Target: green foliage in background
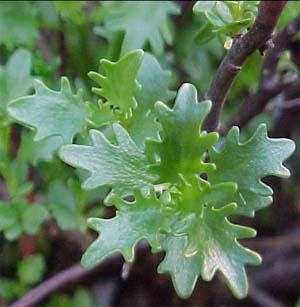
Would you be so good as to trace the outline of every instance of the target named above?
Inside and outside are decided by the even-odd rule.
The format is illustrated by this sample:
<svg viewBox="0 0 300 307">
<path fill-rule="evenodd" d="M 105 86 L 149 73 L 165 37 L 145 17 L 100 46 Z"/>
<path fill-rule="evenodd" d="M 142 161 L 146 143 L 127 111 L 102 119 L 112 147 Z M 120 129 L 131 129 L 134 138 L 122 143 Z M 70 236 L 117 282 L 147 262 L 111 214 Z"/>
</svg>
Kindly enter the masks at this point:
<svg viewBox="0 0 300 307">
<path fill-rule="evenodd" d="M 83 242 L 91 242 L 88 227 L 99 234 L 83 254 L 82 265 L 87 268 L 93 267 L 112 254 L 120 252 L 126 261 L 134 261 L 134 249 L 140 240 L 146 240 L 154 253 L 165 251 L 164 258 L 158 267 L 158 273 L 169 273 L 179 297 L 186 298 L 191 295 L 199 277 L 209 282 L 218 271 L 236 298 L 245 298 L 248 288 L 245 266 L 261 264 L 260 255 L 240 244 L 239 239 L 255 237 L 256 231 L 232 221 L 240 216 L 251 217 L 271 203 L 273 190 L 262 180 L 268 176 L 287 178 L 290 172 L 283 164 L 296 149 L 292 140 L 269 138 L 266 124 L 256 125 L 255 121 L 242 131 L 233 126 L 225 136 L 203 130 L 203 124 L 211 108 L 211 102 L 203 99 L 220 61 L 229 48 L 233 37 L 244 34 L 253 23 L 257 13 L 258 1 L 197 1 L 179 25 L 175 23 L 181 12 L 179 5 L 171 1 L 116 2 L 56 1 L 1 1 L 0 8 L 0 183 L 4 188 L 0 192 L 0 229 L 5 247 L 20 241 L 23 235 L 34 235 L 37 240 L 37 251 L 29 257 L 23 257 L 12 248 L 12 264 L 1 264 L 7 277 L 0 278 L 0 299 L 9 301 L 21 296 L 43 279 L 47 268 L 47 254 L 52 251 L 45 229 L 46 224 L 55 225 L 59 231 L 75 232 Z M 254 53 L 245 64 L 229 95 L 229 106 L 224 109 L 224 119 L 230 118 L 241 102 L 240 97 L 257 89 L 262 58 Z M 70 296 L 56 294 L 44 306 L 87 306 L 94 307 L 88 290 L 79 288 Z M 292 2 L 280 20 L 279 29 L 293 18 L 298 4 Z M 291 61 L 291 55 L 286 55 L 282 62 L 282 70 L 296 74 L 300 71 Z M 117 211 L 112 218 L 103 218 L 108 206 L 113 206 Z M 269 115 L 271 123 L 276 115 L 262 113 L 263 118 Z M 1 258 L 7 252 L 4 248 L 0 253 Z"/>
</svg>

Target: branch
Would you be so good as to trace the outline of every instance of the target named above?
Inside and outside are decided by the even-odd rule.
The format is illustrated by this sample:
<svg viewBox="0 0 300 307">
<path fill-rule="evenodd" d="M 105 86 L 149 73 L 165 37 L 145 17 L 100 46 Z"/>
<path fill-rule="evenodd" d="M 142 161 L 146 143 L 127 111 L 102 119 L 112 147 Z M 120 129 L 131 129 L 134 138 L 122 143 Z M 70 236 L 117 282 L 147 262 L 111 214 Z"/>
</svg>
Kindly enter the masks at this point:
<svg viewBox="0 0 300 307">
<path fill-rule="evenodd" d="M 31 307 L 36 305 L 49 295 L 55 291 L 71 283 L 77 283 L 96 273 L 98 273 L 106 266 L 111 268 L 112 264 L 116 263 L 121 266 L 122 260 L 121 256 L 116 254 L 104 261 L 98 266 L 94 268 L 86 270 L 82 268 L 80 264 L 76 264 L 57 274 L 53 276 L 46 280 L 10 306 L 11 307 Z"/>
<path fill-rule="evenodd" d="M 109 270 L 110 274 L 112 270 L 114 271 L 116 270 L 119 274 L 123 273 L 123 277 L 126 278 L 126 264 L 124 269 L 122 266 L 124 262 L 122 257 L 118 254 L 113 254 L 94 268 L 90 269 L 83 269 L 79 263 L 74 265 L 59 273 L 49 278 L 33 289 L 24 296 L 10 306 L 11 307 L 32 307 L 36 305 L 55 291 L 64 287 L 67 285 L 79 283 L 89 277 L 97 274 L 98 275 L 102 273 L 106 270 Z M 136 247 L 137 251 L 144 251 L 148 250 L 149 246 L 146 241 L 140 241 Z M 112 269 L 112 267 L 117 269 Z"/>
<path fill-rule="evenodd" d="M 293 86 L 297 83 L 299 84 L 299 81 L 294 81 L 286 82 L 282 80 L 277 72 L 277 68 L 281 53 L 287 49 L 288 49 L 290 42 L 293 38 L 300 30 L 300 17 L 298 16 L 278 34 L 274 42 L 274 48 L 268 51 L 263 64 L 261 76 L 258 89 L 255 93 L 247 98 L 242 105 L 238 113 L 234 117 L 228 126 L 230 127 L 234 125 L 242 127 L 251 119 L 262 111 L 263 111 L 270 99 L 276 96 L 288 87 Z"/>
<path fill-rule="evenodd" d="M 287 1 L 261 1 L 259 7 L 258 14 L 252 28 L 243 36 L 235 39 L 232 47 L 223 60 L 218 68 L 214 78 L 208 91 L 205 98 L 211 100 L 213 105 L 205 123 L 205 130 L 212 131 L 218 129 L 220 114 L 227 94 L 236 76 L 241 69 L 244 62 L 254 51 L 258 49 L 262 52 L 268 47 L 272 45 L 271 36 L 280 15 Z"/>
</svg>

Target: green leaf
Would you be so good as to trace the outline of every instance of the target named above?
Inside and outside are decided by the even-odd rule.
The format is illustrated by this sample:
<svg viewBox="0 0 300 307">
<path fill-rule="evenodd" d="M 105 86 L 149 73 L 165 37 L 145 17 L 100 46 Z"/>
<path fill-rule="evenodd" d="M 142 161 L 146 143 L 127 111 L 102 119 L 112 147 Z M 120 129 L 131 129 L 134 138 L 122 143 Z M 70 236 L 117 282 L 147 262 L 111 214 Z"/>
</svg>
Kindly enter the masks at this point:
<svg viewBox="0 0 300 307">
<path fill-rule="evenodd" d="M 23 233 L 31 234 L 35 234 L 38 230 L 40 226 L 48 217 L 48 212 L 46 208 L 41 205 L 37 204 L 29 204 L 25 202 L 16 199 L 9 203 L 0 203 L 0 231 L 3 231 L 7 240 L 15 240 Z"/>
<path fill-rule="evenodd" d="M 1 203 L 0 201 L 0 231 L 2 231 L 10 227 L 15 223 L 17 218 L 17 214 L 15 208 L 4 203 Z"/>
<path fill-rule="evenodd" d="M 11 49 L 16 46 L 32 46 L 35 40 L 38 36 L 38 30 L 36 16 L 34 11 L 29 2 L 23 1 L 16 2 L 6 1 L 0 1 L 0 44 L 4 43 L 7 47 Z"/>
<path fill-rule="evenodd" d="M 66 295 L 60 294 L 56 294 L 52 296 L 49 302 L 45 307 L 58 307 L 56 306 L 63 307 L 94 307 L 93 303 L 92 302 L 92 298 L 89 289 L 79 288 L 75 290 L 75 294 L 71 297 Z M 99 306 L 97 305 L 97 307 L 101 307 Z"/>
<path fill-rule="evenodd" d="M 57 12 L 59 13 L 64 20 L 69 20 L 77 24 L 80 24 L 84 22 L 85 17 L 85 13 L 83 10 L 85 6 L 86 2 L 87 1 L 54 1 Z"/>
<path fill-rule="evenodd" d="M 64 143 L 71 143 L 74 135 L 82 129 L 85 123 L 86 115 L 86 108 L 83 103 L 81 93 L 74 95 L 71 90 L 69 82 L 67 78 L 63 77 L 61 80 L 61 90 L 58 92 L 50 89 L 44 85 L 41 81 L 35 80 L 34 87 L 36 92 L 34 95 L 22 97 L 11 102 L 8 108 L 9 113 L 14 119 L 28 127 L 36 129 L 36 134 L 34 140 L 38 141 L 51 136 L 61 136 Z"/>
<path fill-rule="evenodd" d="M 106 77 L 96 72 L 91 72 L 88 74 L 90 78 L 99 84 L 102 88 L 94 88 L 92 89 L 94 93 L 98 94 L 106 99 L 106 104 L 119 109 L 121 112 L 126 114 L 136 107 L 136 101 L 134 97 L 135 93 L 140 90 L 140 86 L 136 79 L 137 75 L 143 56 L 143 50 L 135 50 L 125 55 L 116 63 L 103 59 L 100 62 L 106 73 Z"/>
<path fill-rule="evenodd" d="M 90 102 L 87 104 L 88 116 L 87 120 L 90 125 L 95 128 L 100 128 L 104 126 L 109 125 L 118 121 L 118 110 L 113 110 L 111 106 L 108 104 L 104 103 L 101 101 L 99 101 L 98 104 L 93 104 L 95 103 Z"/>
<path fill-rule="evenodd" d="M 35 167 L 40 161 L 50 162 L 52 161 L 59 148 L 63 145 L 61 136 L 51 136 L 43 139 L 39 141 L 34 141 L 34 132 L 22 132 L 20 147 L 18 153 L 18 159 L 25 161 L 31 162 Z"/>
<path fill-rule="evenodd" d="M 242 298 L 246 296 L 248 290 L 246 274 L 244 266 L 247 264 L 256 265 L 260 264 L 261 260 L 259 255 L 241 246 L 236 240 L 245 238 L 254 237 L 257 233 L 252 229 L 232 224 L 227 220 L 227 216 L 232 214 L 237 207 L 232 204 L 220 209 L 215 209 L 208 207 L 203 209 L 203 216 L 200 222 L 195 220 L 194 228 L 192 234 L 198 243 L 199 256 L 200 256 L 203 264 L 201 268 L 201 275 L 204 280 L 211 280 L 217 270 L 219 270 L 235 296 L 238 298 Z"/>
<path fill-rule="evenodd" d="M 85 253 L 82 259 L 82 263 L 84 267 L 89 268 L 94 266 L 110 255 L 117 252 L 121 252 L 126 261 L 133 261 L 134 257 L 134 248 L 138 241 L 143 239 L 147 240 L 154 250 L 160 250 L 159 233 L 160 230 L 168 230 L 168 226 L 165 224 L 164 217 L 161 213 L 161 202 L 156 197 L 155 192 L 152 188 L 149 194 L 145 196 L 138 190 L 134 191 L 135 202 L 127 202 L 115 196 L 110 197 L 105 201 L 116 206 L 118 210 L 115 217 L 111 219 L 90 218 L 88 223 L 91 228 L 100 233 L 100 237 L 91 245 Z"/>
<path fill-rule="evenodd" d="M 163 49 L 164 39 L 168 44 L 172 44 L 172 34 L 170 25 L 169 15 L 178 15 L 180 11 L 178 6 L 174 3 L 170 1 L 147 1 L 139 2 L 125 1 L 116 3 L 112 1 L 110 2 L 104 2 L 104 27 L 107 32 L 112 32 L 123 31 L 125 34 L 122 46 L 122 54 L 134 49 L 143 48 L 148 41 L 154 53 L 158 54 L 162 53 Z"/>
<path fill-rule="evenodd" d="M 188 298 L 192 293 L 199 275 L 200 275 L 200 260 L 198 255 L 194 255 L 193 257 L 186 257 L 184 254 L 184 249 L 187 243 L 187 238 L 184 236 L 173 237 L 175 236 L 169 236 L 163 241 L 162 245 L 164 250 L 166 251 L 166 255 L 164 259 L 158 267 L 158 272 L 161 273 L 166 273 L 166 272 L 170 274 L 175 288 L 178 295 L 183 298 Z"/>
<path fill-rule="evenodd" d="M 193 12 L 196 14 L 202 13 L 206 11 L 212 10 L 215 6 L 218 1 L 197 1 L 193 7 Z"/>
<path fill-rule="evenodd" d="M 12 54 L 7 63 L 5 67 L 0 67 L 0 121 L 3 116 L 5 120 L 8 120 L 7 105 L 10 101 L 27 94 L 32 87 L 32 77 L 30 76 L 31 62 L 31 56 L 29 52 L 23 49 L 18 49 Z"/>
<path fill-rule="evenodd" d="M 103 185 L 107 185 L 111 187 L 114 193 L 123 196 L 132 194 L 133 187 L 137 187 L 142 189 L 151 187 L 152 183 L 156 177 L 149 172 L 148 162 L 145 155 L 133 142 L 124 128 L 117 124 L 113 124 L 113 130 L 117 139 L 117 145 L 111 144 L 102 133 L 96 130 L 91 130 L 90 134 L 93 144 L 92 146 L 80 145 L 66 145 L 61 148 L 59 152 L 61 159 L 72 166 L 84 169 L 91 173 L 90 177 L 83 183 L 83 188 L 92 189 Z"/>
<path fill-rule="evenodd" d="M 150 140 L 147 143 L 147 148 L 150 154 L 159 156 L 159 162 L 152 166 L 152 170 L 160 176 L 160 183 L 169 182 L 174 182 L 178 181 L 178 173 L 186 177 L 213 169 L 213 165 L 209 163 L 205 163 L 200 159 L 208 149 L 217 141 L 218 137 L 217 133 L 200 133 L 201 126 L 212 105 L 208 100 L 200 103 L 197 102 L 197 93 L 195 87 L 190 84 L 185 84 L 179 89 L 175 104 L 174 109 L 169 109 L 166 105 L 161 102 L 155 103 L 159 121 L 163 128 L 162 141 Z"/>
<path fill-rule="evenodd" d="M 197 1 L 193 8 L 193 12 L 197 15 L 204 15 L 206 20 L 205 20 L 204 24 L 199 31 L 197 39 L 199 43 L 203 43 L 209 40 L 214 36 L 215 36 L 219 33 L 223 33 L 227 36 L 232 36 L 236 33 L 244 33 L 247 29 L 247 28 L 253 24 L 257 12 L 257 8 L 258 2 L 256 1 Z"/>
<path fill-rule="evenodd" d="M 1 278 L 0 281 L 0 296 L 2 300 L 12 300 L 22 296 L 28 291 L 27 287 L 16 280 L 12 280 L 5 278 Z"/>
<path fill-rule="evenodd" d="M 78 216 L 76 202 L 75 198 L 73 194 L 70 189 L 65 186 L 62 181 L 57 180 L 49 183 L 48 195 L 49 209 L 50 209 L 60 228 L 64 230 L 78 229 Z"/>
<path fill-rule="evenodd" d="M 48 217 L 48 210 L 44 207 L 40 205 L 36 204 L 32 204 L 34 205 L 27 205 L 23 212 L 22 213 L 22 218 L 21 216 L 22 221 L 22 225 L 24 230 L 27 234 L 35 234 L 38 230 L 40 226 Z"/>
<path fill-rule="evenodd" d="M 239 192 L 248 191 L 263 196 L 268 196 L 272 195 L 272 189 L 260 180 L 270 175 L 286 178 L 290 175 L 289 170 L 283 166 L 283 162 L 294 152 L 295 146 L 293 141 L 286 139 L 272 139 L 267 136 L 267 127 L 262 123 L 257 129 L 253 136 L 245 143 L 241 144 L 239 141 L 239 131 L 237 127 L 232 128 L 226 137 L 224 146 L 221 151 L 211 150 L 210 153 L 211 160 L 216 166 L 216 171 L 209 173 L 209 180 L 213 183 L 230 181 L 238 183 Z"/>
<path fill-rule="evenodd" d="M 123 123 L 130 136 L 139 148 L 143 150 L 145 146 L 145 138 L 158 138 L 158 133 L 161 128 L 154 113 L 150 110 L 144 111 L 138 108 L 132 112 L 133 113 L 129 121 Z"/>
<path fill-rule="evenodd" d="M 161 99 L 172 99 L 174 93 L 168 89 L 168 85 L 170 82 L 170 73 L 163 70 L 156 58 L 149 53 L 145 53 L 142 63 L 138 72 L 138 81 L 141 85 L 141 90 L 135 94 L 138 106 L 133 112 L 132 116 L 127 120 L 121 122 L 123 124 L 133 140 L 140 148 L 144 148 L 144 142 L 147 137 L 157 138 L 160 126 L 156 119 L 156 116 L 154 112 L 154 103 Z"/>
<path fill-rule="evenodd" d="M 214 38 L 215 34 L 214 31 L 213 33 L 214 28 L 209 22 L 205 22 L 201 27 L 197 33 L 196 32 L 195 41 L 198 44 L 203 44 L 209 41 L 213 38 Z"/>
<path fill-rule="evenodd" d="M 182 182 L 178 187 L 178 194 L 173 199 L 176 204 L 172 207 L 179 211 L 179 218 L 173 220 L 171 235 L 166 235 L 161 246 L 166 250 L 166 257 L 159 267 L 159 272 L 170 272 L 177 291 L 180 296 L 187 297 L 191 295 L 197 279 L 200 274 L 204 280 L 211 280 L 217 270 L 219 270 L 236 296 L 240 298 L 245 296 L 247 292 L 247 281 L 244 267 L 247 263 L 254 265 L 259 264 L 260 260 L 259 256 L 253 252 L 241 246 L 236 240 L 238 239 L 255 236 L 255 230 L 230 223 L 226 218 L 235 212 L 236 208 L 236 204 L 229 204 L 229 199 L 234 197 L 237 187 L 234 183 L 223 183 L 215 185 L 211 185 L 206 181 L 195 176 L 190 183 L 186 181 L 182 177 Z M 222 208 L 216 210 L 217 206 Z"/>
<path fill-rule="evenodd" d="M 174 96 L 174 92 L 171 92 L 168 88 L 170 82 L 171 76 L 171 72 L 163 70 L 160 64 L 154 56 L 149 53 L 145 53 L 143 59 L 142 63 L 139 69 L 137 79 L 141 86 L 141 91 L 137 92 L 135 96 L 138 103 L 138 109 L 141 111 L 153 110 L 155 102 L 162 99 L 168 98 L 172 99 Z"/>
<path fill-rule="evenodd" d="M 41 280 L 43 276 L 45 269 L 45 261 L 42 255 L 38 254 L 34 254 L 27 257 L 22 260 L 18 265 L 18 276 L 21 282 L 22 283 L 26 285 L 31 285 L 35 284 Z"/>
</svg>

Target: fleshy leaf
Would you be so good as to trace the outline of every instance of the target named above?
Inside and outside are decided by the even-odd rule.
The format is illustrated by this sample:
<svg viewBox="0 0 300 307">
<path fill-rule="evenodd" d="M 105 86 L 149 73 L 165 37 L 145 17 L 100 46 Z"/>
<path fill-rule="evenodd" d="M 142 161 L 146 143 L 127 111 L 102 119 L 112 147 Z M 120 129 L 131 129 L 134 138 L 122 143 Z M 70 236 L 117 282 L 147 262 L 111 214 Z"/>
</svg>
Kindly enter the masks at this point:
<svg viewBox="0 0 300 307">
<path fill-rule="evenodd" d="M 146 52 L 139 70 L 137 79 L 141 86 L 141 90 L 135 94 L 138 106 L 133 112 L 132 116 L 128 120 L 123 122 L 123 124 L 135 142 L 140 148 L 144 148 L 144 142 L 146 138 L 152 138 L 157 139 L 160 128 L 160 124 L 158 123 L 156 115 L 154 111 L 154 104 L 161 99 L 172 99 L 174 93 L 167 88 L 170 81 L 170 73 L 163 70 L 159 63 L 154 56 Z"/>
<path fill-rule="evenodd" d="M 259 255 L 239 244 L 235 239 L 242 238 L 247 238 L 255 236 L 255 230 L 230 223 L 227 219 L 227 215 L 233 213 L 236 207 L 234 204 L 221 208 L 223 209 L 204 208 L 202 217 L 196 217 L 192 224 L 189 235 L 194 236 L 198 244 L 198 248 L 197 252 L 189 254 L 187 249 L 188 243 L 187 236 L 172 237 L 168 237 L 163 246 L 166 251 L 166 256 L 159 268 L 160 273 L 166 272 L 170 273 L 178 295 L 184 298 L 190 296 L 195 286 L 196 281 L 199 274 L 205 281 L 210 281 L 218 270 L 221 273 L 229 287 L 237 298 L 242 298 L 247 295 L 248 287 L 247 279 L 245 269 L 245 264 L 258 265 L 261 261 Z"/>
<path fill-rule="evenodd" d="M 220 152 L 211 149 L 210 156 L 212 162 L 216 164 L 216 170 L 209 175 L 209 181 L 213 183 L 230 181 L 238 183 L 239 191 L 243 194 L 244 190 L 263 196 L 268 196 L 272 195 L 272 189 L 260 180 L 263 178 L 270 175 L 282 177 L 288 177 L 290 173 L 288 169 L 284 167 L 282 163 L 292 154 L 295 149 L 293 141 L 286 139 L 274 139 L 268 138 L 266 125 L 261 124 L 251 138 L 245 143 L 241 144 L 239 141 L 239 131 L 237 127 L 233 127 L 229 132 L 226 138 L 224 146 Z"/>
<path fill-rule="evenodd" d="M 256 233 L 253 229 L 232 224 L 226 218 L 233 213 L 236 208 L 233 204 L 219 209 L 215 209 L 208 207 L 204 209 L 201 221 L 195 221 L 195 230 L 192 232 L 199 244 L 199 255 L 203 262 L 201 275 L 204 280 L 211 280 L 217 269 L 221 272 L 233 293 L 239 298 L 246 297 L 248 289 L 246 273 L 244 267 L 246 264 L 257 265 L 262 261 L 259 255 L 241 246 L 236 240 L 244 238 L 254 237 Z"/>
<path fill-rule="evenodd" d="M 187 243 L 187 238 L 184 236 L 180 236 L 176 237 L 172 236 L 169 236 L 163 241 L 162 246 L 165 251 L 166 251 L 166 255 L 164 259 L 160 264 L 158 268 L 158 273 L 163 273 L 168 272 L 171 276 L 173 283 L 177 293 L 180 297 L 185 298 L 189 297 L 192 293 L 199 275 L 200 275 L 200 260 L 198 255 L 194 255 L 193 257 L 186 257 L 184 254 L 184 249 Z"/>
<path fill-rule="evenodd" d="M 102 88 L 93 88 L 93 91 L 106 99 L 106 103 L 115 108 L 117 108 L 123 113 L 127 113 L 136 107 L 136 101 L 134 97 L 135 93 L 140 90 L 140 86 L 136 79 L 137 75 L 143 56 L 143 50 L 135 50 L 125 55 L 116 63 L 103 59 L 100 62 L 106 73 L 106 77 L 96 72 L 91 72 L 88 74 L 90 78 L 99 84 Z"/>
<path fill-rule="evenodd" d="M 204 163 L 201 159 L 204 154 L 210 147 L 214 145 L 218 138 L 218 133 L 200 133 L 201 126 L 211 107 L 211 102 L 207 101 L 197 103 L 197 95 L 196 88 L 190 84 L 185 84 L 179 89 L 174 108 L 171 109 L 161 102 L 155 103 L 159 121 L 163 129 L 162 141 L 148 140 L 147 149 L 151 156 L 157 155 L 160 158 L 156 165 L 152 166 L 153 171 L 160 175 L 160 182 L 174 182 L 178 181 L 178 173 L 186 177 L 213 169 L 213 165 L 209 163 Z"/>
<path fill-rule="evenodd" d="M 172 200 L 175 201 L 175 207 L 178 211 L 181 217 L 173 221 L 171 234 L 178 236 L 176 238 L 168 234 L 163 241 L 162 246 L 166 251 L 166 257 L 159 267 L 159 272 L 170 272 L 177 291 L 182 297 L 188 297 L 192 292 L 196 282 L 197 276 L 201 275 L 204 280 L 211 280 L 218 269 L 221 272 L 234 294 L 238 297 L 244 297 L 247 292 L 247 281 L 244 266 L 247 264 L 258 265 L 260 261 L 259 255 L 241 246 L 236 239 L 252 237 L 256 235 L 255 230 L 230 223 L 227 218 L 235 212 L 236 208 L 236 204 L 228 204 L 228 199 L 234 198 L 237 187 L 235 183 L 222 183 L 215 185 L 210 185 L 207 181 L 194 177 L 190 183 L 185 181 L 182 177 L 182 184 L 178 186 L 178 195 Z M 215 206 L 220 206 L 220 209 L 216 209 Z"/>
<path fill-rule="evenodd" d="M 56 135 L 62 137 L 64 143 L 71 143 L 74 135 L 82 129 L 85 123 L 86 113 L 86 108 L 82 100 L 82 95 L 79 93 L 75 95 L 72 92 L 68 79 L 64 77 L 61 80 L 61 92 L 54 91 L 45 86 L 41 81 L 35 80 L 34 85 L 36 93 L 34 95 L 22 97 L 11 102 L 8 108 L 9 113 L 13 118 L 26 126 L 36 129 L 36 134 L 34 140 L 38 141 L 48 137 Z"/>
<path fill-rule="evenodd" d="M 138 103 L 138 109 L 142 111 L 153 110 L 155 102 L 167 98 L 173 98 L 175 92 L 169 91 L 168 87 L 171 77 L 171 73 L 163 70 L 160 64 L 153 55 L 146 53 L 145 54 L 137 76 L 138 81 L 141 85 L 141 90 L 136 93 L 136 99 Z"/>
<path fill-rule="evenodd" d="M 107 125 L 118 122 L 117 111 L 119 110 L 113 110 L 111 106 L 108 104 L 101 102 L 103 101 L 98 101 L 98 104 L 91 103 L 91 102 L 87 104 L 88 113 L 88 117 L 87 120 L 90 125 L 95 128 L 100 128 Z"/>
<path fill-rule="evenodd" d="M 144 1 L 140 2 L 125 1 L 118 3 L 112 2 L 104 3 L 104 28 L 109 32 L 124 31 L 125 33 L 124 39 L 122 45 L 122 54 L 137 48 L 143 48 L 145 44 L 149 42 L 154 53 L 160 54 L 163 50 L 163 38 L 168 44 L 172 44 L 172 34 L 169 23 L 170 24 L 169 15 L 178 15 L 180 11 L 178 6 L 170 1 Z"/>
<path fill-rule="evenodd" d="M 139 148 L 144 149 L 145 145 L 145 138 L 158 138 L 158 133 L 160 129 L 160 125 L 157 121 L 157 119 L 151 110 L 144 111 L 138 108 L 132 112 L 133 113 L 128 122 L 124 122 L 124 127 L 125 126 L 131 138 L 132 138 Z"/>
<path fill-rule="evenodd" d="M 0 117 L 7 117 L 7 111 L 6 109 L 7 105 L 10 101 L 27 94 L 32 86 L 32 77 L 30 76 L 31 62 L 31 56 L 29 52 L 23 49 L 18 49 L 20 50 L 15 51 L 9 59 L 5 67 L 0 67 Z"/>
<path fill-rule="evenodd" d="M 165 223 L 164 218 L 161 212 L 161 202 L 156 197 L 155 192 L 152 188 L 146 197 L 140 191 L 135 190 L 134 194 L 135 198 L 135 202 L 127 202 L 115 196 L 109 197 L 106 202 L 110 204 L 114 204 L 118 209 L 115 217 L 108 220 L 107 219 L 93 218 L 89 219 L 88 223 L 91 228 L 100 233 L 100 237 L 91 245 L 85 253 L 82 259 L 83 266 L 87 268 L 94 266 L 110 255 L 117 252 L 121 252 L 126 261 L 133 261 L 134 257 L 134 248 L 138 241 L 143 239 L 147 240 L 154 250 L 160 250 L 159 233 L 162 230 L 169 230 Z"/>
<path fill-rule="evenodd" d="M 91 130 L 90 135 L 94 146 L 76 145 L 66 145 L 61 148 L 59 152 L 61 159 L 72 166 L 81 168 L 89 171 L 91 175 L 83 184 L 84 189 L 92 189 L 104 185 L 110 186 L 117 195 L 124 196 L 132 194 L 132 190 L 135 186 L 142 189 L 150 187 L 155 179 L 155 176 L 149 173 L 148 166 L 148 162 L 145 155 L 133 142 L 124 128 L 117 124 L 113 124 L 113 129 L 116 136 L 118 145 L 111 144 L 102 133 L 96 130 Z"/>
</svg>

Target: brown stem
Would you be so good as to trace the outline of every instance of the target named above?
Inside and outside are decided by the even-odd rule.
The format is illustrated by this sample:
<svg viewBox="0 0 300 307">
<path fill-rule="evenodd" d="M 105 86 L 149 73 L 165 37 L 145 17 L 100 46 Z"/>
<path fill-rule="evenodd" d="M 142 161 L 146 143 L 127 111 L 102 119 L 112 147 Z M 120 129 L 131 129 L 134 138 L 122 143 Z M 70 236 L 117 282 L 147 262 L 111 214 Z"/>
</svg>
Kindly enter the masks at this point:
<svg viewBox="0 0 300 307">
<path fill-rule="evenodd" d="M 36 305 L 49 295 L 55 291 L 62 288 L 67 285 L 71 283 L 77 283 L 98 272 L 106 266 L 111 267 L 111 265 L 117 263 L 119 267 L 122 262 L 122 258 L 118 255 L 113 255 L 105 261 L 100 265 L 92 269 L 87 270 L 82 268 L 80 264 L 76 264 L 57 274 L 53 276 L 46 280 L 10 306 L 11 307 L 32 307 Z"/>
<path fill-rule="evenodd" d="M 263 64 L 261 76 L 258 89 L 254 94 L 249 96 L 243 103 L 239 111 L 228 125 L 229 127 L 236 125 L 242 128 L 251 119 L 262 111 L 263 111 L 270 99 L 276 96 L 288 87 L 293 86 L 297 83 L 299 84 L 299 81 L 285 82 L 282 80 L 277 72 L 277 68 L 281 53 L 287 49 L 291 40 L 300 29 L 300 17 L 298 16 L 277 35 L 274 41 L 274 48 L 268 51 Z"/>
<path fill-rule="evenodd" d="M 217 129 L 219 125 L 219 117 L 227 94 L 236 76 L 241 69 L 244 62 L 254 51 L 258 49 L 262 52 L 270 45 L 271 36 L 280 15 L 287 1 L 261 1 L 259 7 L 258 14 L 254 23 L 250 30 L 243 36 L 239 38 L 236 38 L 231 49 L 224 58 L 217 70 L 216 74 L 206 95 L 206 99 L 210 99 L 213 104 L 212 109 L 205 122 L 205 130 L 212 131 Z"/>
</svg>

